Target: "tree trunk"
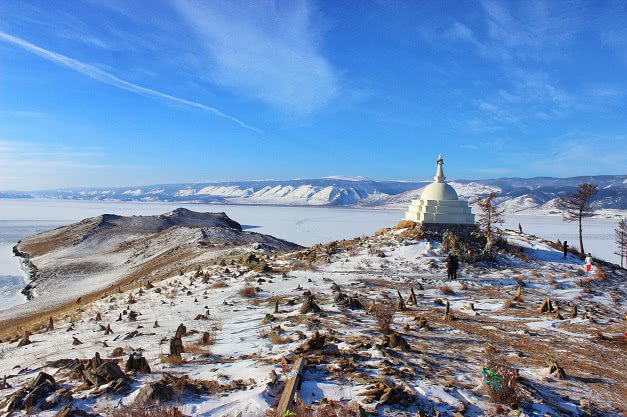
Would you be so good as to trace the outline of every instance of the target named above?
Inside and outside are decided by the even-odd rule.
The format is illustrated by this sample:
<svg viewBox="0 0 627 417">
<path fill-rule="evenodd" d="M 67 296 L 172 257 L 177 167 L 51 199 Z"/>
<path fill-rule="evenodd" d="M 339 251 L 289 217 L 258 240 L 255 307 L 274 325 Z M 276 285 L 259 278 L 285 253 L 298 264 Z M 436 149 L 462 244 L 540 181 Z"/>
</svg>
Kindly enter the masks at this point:
<svg viewBox="0 0 627 417">
<path fill-rule="evenodd" d="M 581 258 L 585 257 L 584 246 L 583 248 L 582 228 L 582 214 L 580 211 L 578 219 L 579 225 L 579 240 L 580 252 L 580 256 Z"/>
</svg>

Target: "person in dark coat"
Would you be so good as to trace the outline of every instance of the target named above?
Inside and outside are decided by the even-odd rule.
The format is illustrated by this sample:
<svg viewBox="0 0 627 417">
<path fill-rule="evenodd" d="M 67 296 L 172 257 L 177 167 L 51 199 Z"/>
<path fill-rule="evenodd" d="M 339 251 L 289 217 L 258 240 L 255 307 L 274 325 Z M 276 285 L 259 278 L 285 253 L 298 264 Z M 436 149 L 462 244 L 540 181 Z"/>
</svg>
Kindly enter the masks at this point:
<svg viewBox="0 0 627 417">
<path fill-rule="evenodd" d="M 569 246 L 566 240 L 565 242 L 564 240 L 563 245 L 563 256 L 565 260 L 567 257 L 568 250 Z"/>
<path fill-rule="evenodd" d="M 453 277 L 455 274 L 454 270 L 455 266 L 454 254 L 452 252 L 448 255 L 446 264 L 448 280 L 450 281 L 454 278 Z"/>
<path fill-rule="evenodd" d="M 457 271 L 459 268 L 459 259 L 457 255 L 455 254 L 453 254 L 453 279 L 457 279 Z"/>
</svg>

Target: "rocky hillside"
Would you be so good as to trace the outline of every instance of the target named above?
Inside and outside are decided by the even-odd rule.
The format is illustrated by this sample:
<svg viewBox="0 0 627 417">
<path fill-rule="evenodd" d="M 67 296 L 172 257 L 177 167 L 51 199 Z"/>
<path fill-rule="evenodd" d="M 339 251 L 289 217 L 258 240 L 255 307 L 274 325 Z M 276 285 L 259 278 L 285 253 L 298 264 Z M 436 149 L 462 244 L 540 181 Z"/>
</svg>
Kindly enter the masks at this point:
<svg viewBox="0 0 627 417">
<path fill-rule="evenodd" d="M 279 254 L 257 248 L 243 257 L 226 251 L 220 259 L 207 259 L 200 267 L 187 267 L 160 280 L 140 278 L 135 286 L 100 296 L 96 301 L 77 303 L 72 310 L 20 326 L 0 326 L 0 375 L 6 375 L 0 386 L 0 410 L 15 416 L 30 414 L 45 416 L 260 416 L 287 404 L 293 412 L 278 411 L 280 416 L 307 415 L 312 417 L 381 415 L 392 416 L 619 416 L 627 414 L 627 379 L 620 363 L 627 363 L 625 344 L 626 272 L 614 265 L 596 262 L 591 274 L 584 273 L 580 259 L 570 253 L 565 260 L 551 242 L 506 230 L 494 256 L 463 258 L 458 278 L 450 283 L 445 276 L 447 246 L 475 248 L 481 238 L 444 239 L 438 234 L 423 234 L 411 222 L 403 222 L 393 229 L 383 229 L 372 235 Z"/>
<path fill-rule="evenodd" d="M 103 189 L 59 190 L 20 194 L 21 197 L 134 201 L 166 201 L 245 204 L 307 205 L 320 206 L 381 206 L 404 207 L 410 200 L 418 198 L 426 182 L 375 181 L 362 178 L 324 178 L 280 181 L 275 180 L 157 185 Z M 600 190 L 593 203 L 600 209 L 627 210 L 627 175 L 613 176 L 598 176 L 563 178 L 508 178 L 481 180 L 452 180 L 451 184 L 461 197 L 473 203 L 493 191 L 499 191 L 498 203 L 510 213 L 535 212 L 555 212 L 554 203 L 557 198 L 575 190 L 578 183 L 588 182 L 597 184 Z"/>
<path fill-rule="evenodd" d="M 198 263 L 207 262 L 228 252 L 244 252 L 253 248 L 271 251 L 292 250 L 300 246 L 270 236 L 241 230 L 241 225 L 223 213 L 200 213 L 180 208 L 171 212 L 156 216 L 122 216 L 106 214 L 36 235 L 20 241 L 14 248 L 15 254 L 21 257 L 32 279 L 23 292 L 32 300 L 13 311 L 2 313 L 15 315 L 77 299 L 81 296 L 141 277 L 158 278 Z"/>
</svg>

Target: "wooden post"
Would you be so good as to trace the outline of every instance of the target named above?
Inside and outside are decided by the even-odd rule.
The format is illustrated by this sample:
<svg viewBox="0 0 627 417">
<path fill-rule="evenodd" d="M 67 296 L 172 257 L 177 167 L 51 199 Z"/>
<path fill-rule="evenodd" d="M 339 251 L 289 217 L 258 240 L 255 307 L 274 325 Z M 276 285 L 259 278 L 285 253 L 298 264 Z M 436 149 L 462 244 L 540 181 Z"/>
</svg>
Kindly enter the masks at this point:
<svg viewBox="0 0 627 417">
<path fill-rule="evenodd" d="M 412 305 L 417 305 L 417 298 L 413 288 L 412 286 L 410 289 L 411 294 L 409 298 L 410 303 L 414 304 Z"/>
<path fill-rule="evenodd" d="M 170 344 L 169 349 L 170 353 L 169 356 L 172 357 L 181 357 L 181 353 L 185 352 L 184 351 L 183 345 L 182 341 L 180 337 L 175 337 L 170 339 Z"/>
<path fill-rule="evenodd" d="M 292 404 L 296 393 L 299 387 L 305 363 L 304 357 L 300 356 L 296 361 L 289 377 L 287 381 L 276 410 L 276 417 L 284 417 Z"/>
<path fill-rule="evenodd" d="M 398 298 L 399 296 L 398 309 L 400 311 L 405 311 L 406 309 L 406 307 L 401 294 L 399 290 L 397 290 Z"/>
</svg>

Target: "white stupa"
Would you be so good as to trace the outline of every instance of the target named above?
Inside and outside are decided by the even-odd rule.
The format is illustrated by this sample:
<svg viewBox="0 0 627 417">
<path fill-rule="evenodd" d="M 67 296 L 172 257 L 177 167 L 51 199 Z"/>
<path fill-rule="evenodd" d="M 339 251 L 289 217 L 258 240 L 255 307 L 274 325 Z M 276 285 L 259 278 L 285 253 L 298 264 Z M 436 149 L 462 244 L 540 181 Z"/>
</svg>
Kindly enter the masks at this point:
<svg viewBox="0 0 627 417">
<path fill-rule="evenodd" d="M 437 170 L 434 182 L 423 189 L 420 200 L 412 200 L 404 219 L 423 224 L 468 225 L 474 225 L 474 215 L 472 213 L 467 201 L 460 200 L 454 188 L 445 182 L 445 178 L 443 172 L 443 159 L 440 154 L 437 161 Z"/>
</svg>

